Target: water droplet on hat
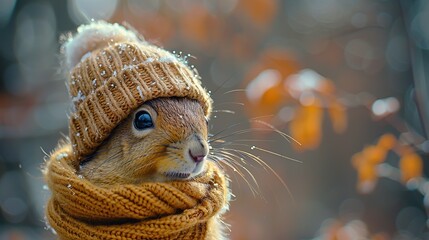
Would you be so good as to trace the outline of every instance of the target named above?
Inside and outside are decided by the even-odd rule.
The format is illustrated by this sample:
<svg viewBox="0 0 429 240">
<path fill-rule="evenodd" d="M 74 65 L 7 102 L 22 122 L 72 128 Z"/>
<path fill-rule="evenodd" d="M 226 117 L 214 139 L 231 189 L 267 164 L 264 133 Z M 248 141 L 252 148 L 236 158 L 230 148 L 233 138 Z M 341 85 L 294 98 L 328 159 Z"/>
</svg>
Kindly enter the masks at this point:
<svg viewBox="0 0 429 240">
<path fill-rule="evenodd" d="M 67 188 L 72 189 L 72 185 L 70 183 L 69 185 L 68 183 Z"/>
<path fill-rule="evenodd" d="M 68 156 L 68 154 L 66 153 L 60 153 L 56 156 L 56 160 L 58 160 L 58 161 Z M 76 144 L 72 145 L 75 146 L 76 146 Z"/>
<path fill-rule="evenodd" d="M 142 100 L 144 100 L 144 96 L 142 90 L 140 86 L 137 86 L 137 90 Z"/>
</svg>

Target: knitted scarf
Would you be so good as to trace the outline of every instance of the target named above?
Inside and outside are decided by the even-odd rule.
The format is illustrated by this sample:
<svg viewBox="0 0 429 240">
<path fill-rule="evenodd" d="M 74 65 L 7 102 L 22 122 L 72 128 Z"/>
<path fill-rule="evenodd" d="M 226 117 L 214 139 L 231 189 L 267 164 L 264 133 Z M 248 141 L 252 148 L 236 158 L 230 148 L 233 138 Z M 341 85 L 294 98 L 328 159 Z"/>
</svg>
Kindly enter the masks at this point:
<svg viewBox="0 0 429 240">
<path fill-rule="evenodd" d="M 224 176 L 214 163 L 207 162 L 207 171 L 199 177 L 190 181 L 177 181 L 162 183 L 145 183 L 138 185 L 124 185 L 107 188 L 98 187 L 76 174 L 76 166 L 73 166 L 73 159 L 70 146 L 66 146 L 55 151 L 48 160 L 45 171 L 45 177 L 52 194 L 46 209 L 46 214 L 51 227 L 55 229 L 61 240 L 118 239 L 206 239 L 209 221 L 218 215 L 227 204 L 227 197 L 228 193 L 227 184 Z"/>
</svg>

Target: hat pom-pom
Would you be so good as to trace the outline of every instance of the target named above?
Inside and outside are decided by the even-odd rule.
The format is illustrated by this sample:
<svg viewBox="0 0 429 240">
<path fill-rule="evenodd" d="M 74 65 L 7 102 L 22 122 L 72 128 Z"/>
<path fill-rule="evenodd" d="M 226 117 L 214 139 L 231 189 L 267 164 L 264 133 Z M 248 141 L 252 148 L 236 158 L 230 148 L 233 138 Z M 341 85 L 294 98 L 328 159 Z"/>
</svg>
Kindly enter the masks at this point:
<svg viewBox="0 0 429 240">
<path fill-rule="evenodd" d="M 113 24 L 102 21 L 98 21 L 85 25 L 79 26 L 75 35 L 71 37 L 63 44 L 62 49 L 65 59 L 65 66 L 69 71 L 79 63 L 91 54 L 91 52 L 115 43 L 130 41 L 142 41 L 132 30 L 129 30 L 118 24 Z"/>
</svg>

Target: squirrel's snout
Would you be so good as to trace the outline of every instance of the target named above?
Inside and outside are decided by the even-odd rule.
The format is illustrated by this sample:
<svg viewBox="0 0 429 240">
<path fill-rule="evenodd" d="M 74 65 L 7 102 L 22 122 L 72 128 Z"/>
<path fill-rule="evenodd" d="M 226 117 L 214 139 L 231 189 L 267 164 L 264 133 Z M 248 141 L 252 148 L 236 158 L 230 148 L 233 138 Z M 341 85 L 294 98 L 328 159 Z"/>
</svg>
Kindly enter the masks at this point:
<svg viewBox="0 0 429 240">
<path fill-rule="evenodd" d="M 189 156 L 194 162 L 198 163 L 204 160 L 205 158 L 208 154 L 208 148 L 207 144 L 198 137 L 194 137 L 189 143 L 188 148 L 188 152 Z"/>
</svg>

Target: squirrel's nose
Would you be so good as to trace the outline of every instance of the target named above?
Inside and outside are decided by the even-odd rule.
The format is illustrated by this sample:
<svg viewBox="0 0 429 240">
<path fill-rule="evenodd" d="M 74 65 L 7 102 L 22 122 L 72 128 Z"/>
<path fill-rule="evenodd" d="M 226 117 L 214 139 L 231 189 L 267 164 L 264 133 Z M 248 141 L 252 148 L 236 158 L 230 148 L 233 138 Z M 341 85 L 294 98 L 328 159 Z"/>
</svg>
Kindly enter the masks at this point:
<svg viewBox="0 0 429 240">
<path fill-rule="evenodd" d="M 202 140 L 199 136 L 195 135 L 194 136 L 189 142 L 188 145 L 188 154 L 191 159 L 196 163 L 202 162 L 208 154 L 208 146 L 206 142 Z"/>
<path fill-rule="evenodd" d="M 189 151 L 188 150 L 190 156 L 194 161 L 194 162 L 198 163 L 202 161 L 203 161 L 206 156 L 206 154 L 205 153 L 199 154 L 201 153 L 193 153 L 190 148 Z"/>
</svg>

